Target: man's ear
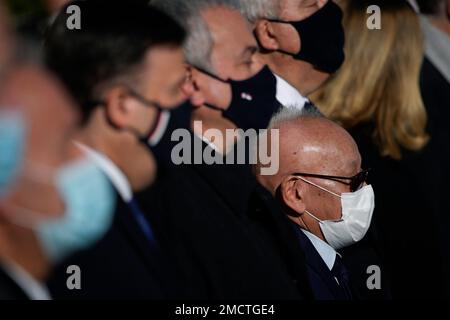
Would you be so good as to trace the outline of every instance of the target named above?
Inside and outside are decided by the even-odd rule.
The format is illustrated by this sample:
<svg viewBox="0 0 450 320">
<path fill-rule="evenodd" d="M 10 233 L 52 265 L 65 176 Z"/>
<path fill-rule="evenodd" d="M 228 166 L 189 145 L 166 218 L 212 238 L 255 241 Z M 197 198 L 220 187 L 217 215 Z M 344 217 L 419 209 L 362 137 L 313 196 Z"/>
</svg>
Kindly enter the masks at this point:
<svg viewBox="0 0 450 320">
<path fill-rule="evenodd" d="M 274 31 L 273 24 L 267 20 L 262 19 L 262 20 L 257 21 L 255 29 L 255 34 L 258 41 L 263 50 L 270 51 L 275 51 L 279 49 L 279 43 L 277 39 L 276 35 Z"/>
<path fill-rule="evenodd" d="M 191 98 L 191 103 L 194 107 L 196 106 L 200 106 L 204 104 L 206 100 L 204 94 L 201 89 L 202 86 L 201 81 L 201 77 L 206 77 L 199 72 L 199 71 L 194 68 L 190 67 L 189 69 L 188 78 L 187 82 L 190 87 L 191 91 L 190 100 Z"/>
<path fill-rule="evenodd" d="M 115 126 L 120 129 L 124 128 L 127 125 L 131 107 L 127 105 L 131 99 L 127 99 L 128 95 L 124 87 L 117 86 L 110 89 L 104 94 L 105 110 L 108 120 Z"/>
<path fill-rule="evenodd" d="M 181 86 L 181 90 L 186 97 L 189 98 L 190 98 L 194 91 L 193 74 L 192 76 L 193 69 L 192 67 L 186 64 L 184 68 L 185 68 L 185 79 L 182 85 Z"/>
<path fill-rule="evenodd" d="M 306 209 L 306 206 L 304 200 L 304 191 L 302 187 L 298 182 L 299 180 L 294 177 L 289 177 L 282 182 L 280 186 L 280 194 L 283 201 L 284 205 L 292 210 L 298 216 L 304 213 Z"/>
</svg>

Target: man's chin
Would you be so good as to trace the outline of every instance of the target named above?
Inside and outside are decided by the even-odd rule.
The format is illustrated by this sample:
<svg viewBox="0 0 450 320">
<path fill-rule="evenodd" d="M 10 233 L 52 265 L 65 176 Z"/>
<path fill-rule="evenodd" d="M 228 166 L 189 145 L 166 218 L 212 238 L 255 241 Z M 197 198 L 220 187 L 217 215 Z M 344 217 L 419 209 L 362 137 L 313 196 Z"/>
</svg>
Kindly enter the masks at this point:
<svg viewBox="0 0 450 320">
<path fill-rule="evenodd" d="M 331 74 L 327 73 L 314 69 L 311 73 L 310 81 L 308 81 L 309 85 L 305 90 L 304 95 L 308 96 L 312 94 L 323 86 L 331 76 Z"/>
</svg>

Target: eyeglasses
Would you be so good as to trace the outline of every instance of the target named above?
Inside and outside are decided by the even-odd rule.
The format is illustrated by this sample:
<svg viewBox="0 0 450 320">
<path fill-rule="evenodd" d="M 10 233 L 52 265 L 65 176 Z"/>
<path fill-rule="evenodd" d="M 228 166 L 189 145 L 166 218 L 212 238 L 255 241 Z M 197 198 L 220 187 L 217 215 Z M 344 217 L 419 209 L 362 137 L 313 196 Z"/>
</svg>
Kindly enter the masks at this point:
<svg viewBox="0 0 450 320">
<path fill-rule="evenodd" d="M 332 176 L 315 174 L 305 173 L 293 173 L 294 176 L 310 177 L 314 178 L 318 178 L 322 179 L 331 180 L 350 186 L 350 191 L 353 192 L 359 190 L 368 179 L 369 171 L 370 173 L 371 169 L 367 169 L 360 172 L 354 176 L 352 177 Z M 350 180 L 350 182 L 346 182 L 341 180 Z"/>
<path fill-rule="evenodd" d="M 140 102 L 147 107 L 153 107 L 160 111 L 163 111 L 163 107 L 157 102 L 153 100 L 149 100 L 143 96 L 127 86 L 128 94 L 132 97 L 136 99 Z M 86 102 L 84 103 L 85 107 L 93 108 L 97 106 L 105 106 L 105 101 L 94 99 Z"/>
<path fill-rule="evenodd" d="M 149 100 L 138 93 L 134 90 L 130 88 L 128 88 L 128 90 L 129 94 L 147 107 L 153 107 L 157 109 L 158 111 L 162 111 L 163 109 L 161 105 L 157 102 L 153 100 Z"/>
</svg>

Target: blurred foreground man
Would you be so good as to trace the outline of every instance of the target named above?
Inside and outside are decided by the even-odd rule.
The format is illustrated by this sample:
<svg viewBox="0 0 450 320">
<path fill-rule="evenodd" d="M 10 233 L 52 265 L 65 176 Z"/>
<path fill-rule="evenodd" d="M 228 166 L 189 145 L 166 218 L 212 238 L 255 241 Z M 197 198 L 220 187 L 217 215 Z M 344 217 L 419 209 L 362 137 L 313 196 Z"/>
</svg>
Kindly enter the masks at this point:
<svg viewBox="0 0 450 320">
<path fill-rule="evenodd" d="M 103 239 L 93 248 L 77 255 L 61 265 L 61 269 L 51 282 L 56 298 L 173 298 L 176 273 L 171 271 L 171 264 L 167 263 L 151 224 L 134 198 L 134 193 L 148 187 L 156 176 L 156 162 L 146 142 L 151 140 L 153 148 L 157 145 L 171 121 L 170 110 L 181 103 L 184 97 L 180 90 L 185 77 L 181 47 L 185 35 L 184 30 L 165 14 L 138 1 L 124 3 L 100 1 L 75 1 L 68 4 L 80 6 L 82 14 L 81 30 L 69 30 L 66 26 L 67 16 L 64 9 L 51 27 L 46 40 L 46 60 L 51 70 L 57 74 L 73 95 L 81 107 L 83 122 L 76 139 L 80 147 L 85 150 L 107 176 L 115 189 L 118 204 L 112 227 Z M 73 264 L 79 266 L 82 272 L 82 290 L 71 290 L 66 287 L 66 267 Z"/>
<path fill-rule="evenodd" d="M 75 105 L 58 81 L 41 68 L 12 58 L 14 51 L 13 36 L 9 34 L 4 23 L 5 19 L 0 19 L 1 46 L 0 51 L 0 147 L 0 299 L 31 299 L 46 300 L 51 298 L 47 289 L 43 283 L 49 276 L 53 267 L 64 258 L 78 250 L 85 249 L 100 239 L 111 224 L 114 205 L 113 192 L 105 176 L 80 151 L 73 147 L 71 140 L 78 118 Z M 102 195 L 103 203 L 98 202 L 97 195 Z"/>
</svg>

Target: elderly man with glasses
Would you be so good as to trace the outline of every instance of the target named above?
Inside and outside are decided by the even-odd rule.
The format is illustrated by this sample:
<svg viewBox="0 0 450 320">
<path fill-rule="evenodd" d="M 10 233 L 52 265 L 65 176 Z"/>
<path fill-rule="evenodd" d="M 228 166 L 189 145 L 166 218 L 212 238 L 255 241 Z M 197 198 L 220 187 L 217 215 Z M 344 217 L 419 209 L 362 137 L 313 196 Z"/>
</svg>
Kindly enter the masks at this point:
<svg viewBox="0 0 450 320">
<path fill-rule="evenodd" d="M 372 251 L 365 249 L 350 256 L 350 268 L 345 267 L 346 262 L 338 251 L 357 243 L 364 238 L 370 226 L 374 209 L 374 192 L 371 185 L 367 184 L 369 170 L 361 170 L 361 156 L 354 140 L 343 128 L 324 118 L 316 108 L 310 107 L 302 110 L 284 109 L 271 120 L 270 130 L 279 130 L 279 141 L 269 141 L 279 144 L 280 171 L 275 175 L 258 177 L 261 182 L 281 203 L 297 234 L 297 238 L 304 252 L 307 265 L 308 276 L 316 299 L 323 300 L 344 300 L 358 298 L 369 298 L 364 293 L 362 288 L 367 286 L 368 275 L 363 276 L 370 264 Z M 357 272 L 351 277 L 353 270 Z"/>
</svg>

